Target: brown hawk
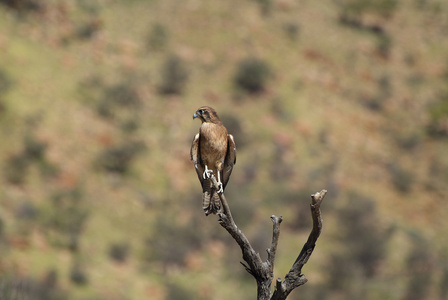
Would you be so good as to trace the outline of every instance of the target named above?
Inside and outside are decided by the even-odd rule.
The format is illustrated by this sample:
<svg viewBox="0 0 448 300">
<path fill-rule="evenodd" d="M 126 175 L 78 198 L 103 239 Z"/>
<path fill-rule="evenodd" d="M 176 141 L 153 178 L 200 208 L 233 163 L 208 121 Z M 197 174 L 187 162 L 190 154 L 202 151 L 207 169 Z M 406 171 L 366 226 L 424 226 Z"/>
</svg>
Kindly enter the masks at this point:
<svg viewBox="0 0 448 300">
<path fill-rule="evenodd" d="M 199 180 L 201 183 L 203 194 L 203 208 L 207 216 L 211 213 L 215 214 L 221 209 L 220 200 L 218 194 L 223 192 L 229 180 L 233 167 L 236 162 L 236 148 L 233 136 L 229 134 L 213 108 L 206 106 L 202 106 L 193 114 L 193 119 L 198 118 L 202 121 L 198 134 L 195 135 L 191 148 L 191 159 L 194 164 Z M 221 189 L 217 190 L 209 179 L 212 171 L 216 177 Z"/>
</svg>

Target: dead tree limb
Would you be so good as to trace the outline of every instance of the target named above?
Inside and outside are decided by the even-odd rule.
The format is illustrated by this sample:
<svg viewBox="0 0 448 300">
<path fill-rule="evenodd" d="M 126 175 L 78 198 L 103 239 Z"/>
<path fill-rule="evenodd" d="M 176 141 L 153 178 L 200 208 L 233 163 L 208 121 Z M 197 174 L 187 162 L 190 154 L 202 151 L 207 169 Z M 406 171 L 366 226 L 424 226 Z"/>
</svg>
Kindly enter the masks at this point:
<svg viewBox="0 0 448 300">
<path fill-rule="evenodd" d="M 312 195 L 311 211 L 313 220 L 313 228 L 307 241 L 292 267 L 286 275 L 284 280 L 277 278 L 274 294 L 271 294 L 271 284 L 273 280 L 273 274 L 275 258 L 280 231 L 280 225 L 283 218 L 272 215 L 271 219 L 273 223 L 273 230 L 271 246 L 267 250 L 268 256 L 266 261 L 262 261 L 259 253 L 256 253 L 249 241 L 241 230 L 237 227 L 232 216 L 226 197 L 223 193 L 218 194 L 220 198 L 222 206 L 222 211 L 218 214 L 219 218 L 218 222 L 233 238 L 241 248 L 243 258 L 246 263 L 240 262 L 245 268 L 255 279 L 257 283 L 257 300 L 279 300 L 286 299 L 293 289 L 306 283 L 307 279 L 301 272 L 302 268 L 307 262 L 313 251 L 317 240 L 321 232 L 322 224 L 320 205 L 327 191 L 322 189 L 322 191 Z M 219 185 L 212 173 L 210 179 L 218 191 Z"/>
<path fill-rule="evenodd" d="M 293 289 L 306 283 L 307 281 L 306 277 L 301 273 L 302 267 L 306 264 L 314 249 L 317 240 L 320 235 L 322 228 L 322 221 L 320 207 L 321 203 L 327 192 L 326 190 L 321 190 L 323 191 L 311 195 L 312 201 L 310 205 L 313 222 L 313 227 L 307 241 L 303 247 L 300 253 L 289 272 L 286 275 L 283 281 L 279 277 L 276 282 L 276 288 L 270 300 L 281 300 L 286 299 Z"/>
</svg>

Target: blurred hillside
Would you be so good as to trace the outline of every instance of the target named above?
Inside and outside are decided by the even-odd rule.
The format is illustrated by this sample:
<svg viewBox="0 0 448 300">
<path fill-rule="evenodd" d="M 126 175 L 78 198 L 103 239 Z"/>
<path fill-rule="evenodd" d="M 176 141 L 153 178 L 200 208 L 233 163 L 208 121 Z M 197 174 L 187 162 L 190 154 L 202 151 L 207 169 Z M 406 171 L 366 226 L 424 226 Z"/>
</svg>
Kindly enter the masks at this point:
<svg viewBox="0 0 448 300">
<path fill-rule="evenodd" d="M 303 270 L 310 282 L 294 291 L 290 299 L 448 299 L 448 198 L 448 2 L 440 0 L 323 0 L 184 1 L 92 0 L 0 0 L 0 299 L 66 300 L 205 299 L 254 299 L 257 285 L 240 264 L 241 254 L 236 244 L 217 223 L 215 216 L 204 217 L 201 206 L 201 189 L 189 157 L 190 144 L 201 123 L 191 118 L 198 106 L 212 105 L 236 140 L 239 156 L 226 192 L 236 222 L 264 258 L 270 242 L 272 213 L 284 217 L 274 276 L 284 276 L 297 256 L 312 226 L 308 205 L 311 194 L 324 188 L 329 191 L 323 206 L 324 228 L 313 255 Z"/>
</svg>

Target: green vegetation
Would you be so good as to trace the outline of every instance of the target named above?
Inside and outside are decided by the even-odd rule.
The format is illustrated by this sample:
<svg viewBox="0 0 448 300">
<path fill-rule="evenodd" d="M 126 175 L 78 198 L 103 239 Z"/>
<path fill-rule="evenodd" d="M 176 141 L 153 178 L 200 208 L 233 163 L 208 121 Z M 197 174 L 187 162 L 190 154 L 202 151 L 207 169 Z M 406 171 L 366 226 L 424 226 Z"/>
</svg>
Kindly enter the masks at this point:
<svg viewBox="0 0 448 300">
<path fill-rule="evenodd" d="M 368 14 L 370 13 L 385 17 L 388 17 L 393 14 L 393 13 L 397 7 L 398 1 L 396 0 L 343 0 L 339 2 L 344 13 L 348 14 L 361 16 L 364 14 Z"/>
<path fill-rule="evenodd" d="M 430 115 L 430 122 L 428 126 L 428 133 L 436 137 L 448 137 L 448 94 L 442 96 L 439 100 L 432 105 L 429 111 Z M 448 84 L 448 79 L 447 82 Z"/>
<path fill-rule="evenodd" d="M 446 299 L 448 294 L 447 233 L 448 165 L 448 41 L 446 37 L 446 1 L 436 0 L 406 2 L 397 0 L 289 1 L 131 1 L 7 0 L 0 4 L 0 299 L 75 300 L 253 299 L 257 288 L 240 263 L 241 252 L 213 216 L 205 217 L 201 207 L 201 189 L 189 157 L 190 143 L 200 124 L 190 117 L 200 105 L 214 106 L 236 141 L 239 156 L 225 193 L 236 221 L 263 258 L 271 239 L 271 214 L 284 216 L 274 276 L 285 276 L 310 231 L 309 195 L 326 187 L 329 192 L 322 207 L 324 228 L 311 260 L 303 270 L 310 282 L 294 291 L 290 299 Z"/>
<path fill-rule="evenodd" d="M 182 94 L 186 84 L 188 77 L 188 72 L 184 63 L 182 59 L 176 55 L 172 55 L 167 58 L 162 67 L 160 72 L 161 74 L 162 80 L 159 87 L 159 92 L 166 95 L 173 94 Z"/>
<path fill-rule="evenodd" d="M 269 78 L 270 72 L 269 68 L 265 62 L 259 59 L 255 58 L 246 58 L 239 62 L 237 71 L 234 77 L 234 82 L 237 88 L 249 93 L 260 93 L 266 89 L 266 84 Z"/>
<path fill-rule="evenodd" d="M 150 50 L 163 50 L 167 45 L 168 39 L 169 37 L 168 32 L 165 26 L 161 24 L 154 24 L 153 26 L 152 24 L 150 31 L 148 35 L 148 43 L 147 45 Z"/>
</svg>

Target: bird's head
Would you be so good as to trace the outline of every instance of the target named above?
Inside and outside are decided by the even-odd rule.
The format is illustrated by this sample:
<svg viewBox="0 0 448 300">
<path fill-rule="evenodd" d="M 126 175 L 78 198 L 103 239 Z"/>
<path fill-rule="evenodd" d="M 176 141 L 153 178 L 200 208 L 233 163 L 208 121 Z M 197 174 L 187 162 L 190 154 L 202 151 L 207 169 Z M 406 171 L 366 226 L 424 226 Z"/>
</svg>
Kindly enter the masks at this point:
<svg viewBox="0 0 448 300">
<path fill-rule="evenodd" d="M 220 121 L 216 111 L 212 108 L 208 106 L 202 106 L 194 113 L 193 118 L 193 119 L 198 118 L 202 121 L 202 123 L 206 122 L 219 123 Z"/>
</svg>

